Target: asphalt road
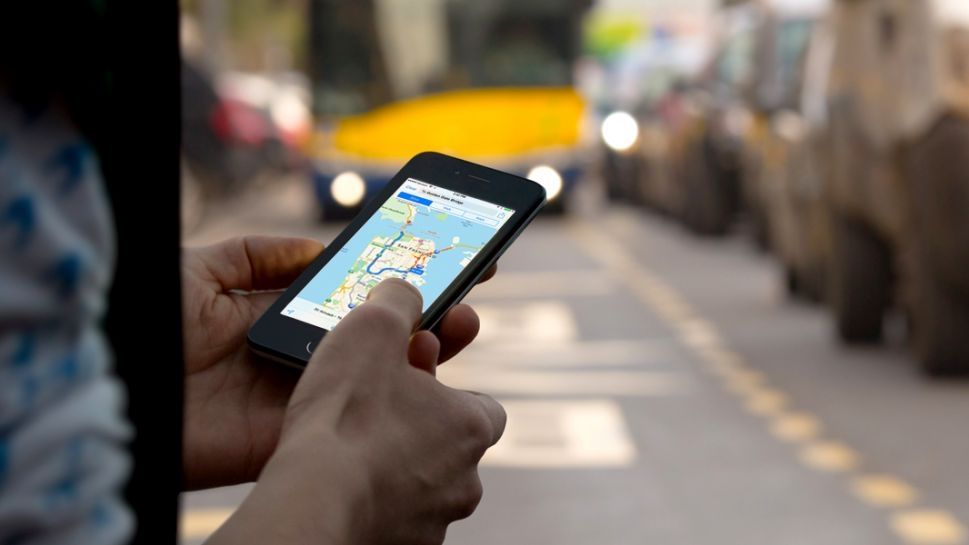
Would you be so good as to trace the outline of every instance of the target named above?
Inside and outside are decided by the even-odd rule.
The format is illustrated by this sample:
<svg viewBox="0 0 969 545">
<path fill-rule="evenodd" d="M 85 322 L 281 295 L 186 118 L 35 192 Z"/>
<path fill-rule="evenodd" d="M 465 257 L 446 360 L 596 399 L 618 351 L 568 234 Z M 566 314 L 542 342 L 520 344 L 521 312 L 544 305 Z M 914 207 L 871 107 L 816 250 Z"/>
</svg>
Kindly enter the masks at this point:
<svg viewBox="0 0 969 545">
<path fill-rule="evenodd" d="M 665 221 L 634 209 L 592 206 L 568 219 L 541 218 L 502 259 L 499 275 L 469 296 L 484 323 L 478 342 L 440 370 L 441 380 L 453 386 L 487 392 L 502 401 L 510 417 L 505 437 L 482 461 L 485 496 L 473 518 L 452 525 L 448 542 L 461 544 L 864 545 L 969 543 L 969 432 L 969 382 L 924 380 L 915 371 L 899 332 L 884 347 L 845 349 L 833 342 L 830 324 L 820 309 L 786 301 L 775 265 L 739 237 L 718 241 L 699 240 Z M 337 229 L 316 224 L 311 199 L 300 184 L 289 184 L 269 197 L 257 195 L 212 214 L 218 218 L 188 238 L 191 245 L 242 233 L 280 233 L 331 239 Z M 244 498 L 248 485 L 184 495 L 183 543 L 199 543 Z"/>
</svg>

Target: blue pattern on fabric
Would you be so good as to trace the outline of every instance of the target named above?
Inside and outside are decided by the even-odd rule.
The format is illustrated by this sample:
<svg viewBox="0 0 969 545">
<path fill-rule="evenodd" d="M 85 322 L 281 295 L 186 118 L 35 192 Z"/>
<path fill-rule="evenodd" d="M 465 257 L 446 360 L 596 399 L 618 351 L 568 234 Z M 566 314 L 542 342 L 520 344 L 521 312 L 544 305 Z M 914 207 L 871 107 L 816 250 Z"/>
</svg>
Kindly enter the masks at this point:
<svg viewBox="0 0 969 545">
<path fill-rule="evenodd" d="M 83 541 L 87 545 L 121 545 L 132 535 L 134 518 L 122 495 L 125 477 L 116 465 L 118 456 L 130 461 L 122 442 L 132 434 L 120 411 L 113 407 L 121 384 L 110 373 L 110 354 L 101 326 L 114 253 L 109 203 L 103 190 L 96 153 L 46 99 L 15 103 L 0 93 L 0 257 L 4 276 L 0 281 L 0 320 L 14 326 L 0 332 L 0 370 L 7 373 L 0 383 L 0 545 L 26 545 L 37 542 L 65 544 Z M 26 298 L 41 292 L 35 304 Z"/>
<path fill-rule="evenodd" d="M 47 492 L 46 497 L 46 501 L 50 507 L 54 507 L 62 502 L 69 502 L 77 499 L 78 487 L 78 482 L 81 476 L 81 460 L 83 441 L 81 438 L 74 438 L 68 445 L 66 455 L 66 466 L 64 476 L 56 482 Z"/>
<path fill-rule="evenodd" d="M 20 337 L 20 341 L 17 348 L 14 353 L 11 362 L 13 367 L 17 368 L 21 368 L 30 364 L 34 357 L 36 348 L 36 334 L 32 331 L 27 331 Z"/>
<path fill-rule="evenodd" d="M 112 516 L 110 508 L 102 501 L 97 503 L 93 510 L 91 520 L 96 527 L 103 528 L 109 526 L 112 521 Z"/>
<path fill-rule="evenodd" d="M 54 371 L 55 376 L 63 379 L 67 382 L 73 382 L 79 377 L 79 364 L 77 354 L 71 353 L 58 363 Z"/>
<path fill-rule="evenodd" d="M 55 265 L 48 270 L 45 276 L 54 286 L 58 291 L 59 296 L 63 298 L 68 298 L 73 297 L 76 293 L 81 275 L 81 258 L 77 254 L 71 253 L 59 259 Z"/>
<path fill-rule="evenodd" d="M 15 247 L 19 250 L 24 249 L 35 230 L 36 224 L 36 214 L 34 201 L 29 195 L 23 195 L 12 200 L 7 206 L 0 217 L 0 228 L 10 226 L 16 230 Z"/>
<path fill-rule="evenodd" d="M 51 160 L 49 165 L 52 169 L 65 171 L 65 175 L 61 183 L 60 191 L 62 195 L 66 195 L 74 190 L 84 178 L 84 168 L 91 151 L 83 142 L 63 147 Z"/>
</svg>

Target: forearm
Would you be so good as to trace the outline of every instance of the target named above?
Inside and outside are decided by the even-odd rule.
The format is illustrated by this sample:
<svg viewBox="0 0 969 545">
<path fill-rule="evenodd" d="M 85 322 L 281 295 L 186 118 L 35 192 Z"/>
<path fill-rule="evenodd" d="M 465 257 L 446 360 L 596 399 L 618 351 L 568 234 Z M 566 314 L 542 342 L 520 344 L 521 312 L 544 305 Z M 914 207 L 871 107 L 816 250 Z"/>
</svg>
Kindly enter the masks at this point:
<svg viewBox="0 0 969 545">
<path fill-rule="evenodd" d="M 302 451 L 299 456 L 289 456 L 284 452 L 277 453 L 270 461 L 255 487 L 240 507 L 208 541 L 206 545 L 259 544 L 271 543 L 279 545 L 348 545 L 362 542 L 362 529 L 366 528 L 366 503 L 355 468 L 338 459 L 321 455 L 307 464 L 306 452 L 320 451 L 316 449 Z"/>
</svg>

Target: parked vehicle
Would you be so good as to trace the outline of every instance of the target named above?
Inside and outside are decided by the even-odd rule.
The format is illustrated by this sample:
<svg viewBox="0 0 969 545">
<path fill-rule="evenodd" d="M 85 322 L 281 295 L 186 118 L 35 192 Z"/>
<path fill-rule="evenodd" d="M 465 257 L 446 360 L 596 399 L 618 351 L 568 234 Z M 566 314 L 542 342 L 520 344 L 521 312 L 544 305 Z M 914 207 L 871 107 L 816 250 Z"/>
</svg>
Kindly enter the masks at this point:
<svg viewBox="0 0 969 545">
<path fill-rule="evenodd" d="M 220 198 L 242 190 L 256 178 L 275 167 L 273 161 L 275 128 L 266 113 L 239 99 L 220 95 L 212 79 L 199 67 L 189 60 L 182 61 L 182 153 L 185 165 L 193 172 L 207 198 Z"/>
<path fill-rule="evenodd" d="M 803 82 L 806 53 L 812 32 L 818 21 L 829 9 L 830 0 L 770 0 L 763 3 L 762 15 L 758 23 L 753 69 L 747 104 L 750 122 L 743 136 L 740 177 L 743 211 L 751 236 L 759 248 L 770 250 L 771 228 L 767 192 L 776 184 L 774 171 L 784 163 L 784 137 L 776 130 L 791 128 L 786 113 L 798 110 Z"/>
<path fill-rule="evenodd" d="M 654 153 L 657 139 L 665 139 L 666 121 L 664 115 L 668 114 L 669 98 L 675 87 L 681 79 L 698 71 L 705 53 L 705 41 L 694 36 L 677 35 L 661 27 L 649 40 L 627 51 L 617 62 L 615 80 L 635 79 L 635 86 L 613 82 L 626 90 L 626 98 L 614 100 L 614 108 L 601 116 L 601 170 L 609 198 L 641 205 L 654 205 L 650 197 L 650 182 L 657 177 L 655 160 L 665 163 L 660 156 Z"/>
<path fill-rule="evenodd" d="M 671 199 L 676 215 L 694 232 L 711 235 L 722 235 L 730 229 L 740 210 L 740 186 L 743 147 L 746 133 L 752 126 L 749 102 L 757 64 L 755 56 L 765 9 L 761 2 L 743 2 L 724 7 L 720 13 L 719 32 L 713 48 L 714 54 L 686 97 L 685 117 L 677 132 L 671 135 L 675 176 L 674 195 Z"/>
<path fill-rule="evenodd" d="M 398 33 L 405 43 L 414 43 L 415 28 L 394 28 L 395 18 L 377 20 L 373 2 L 338 3 L 311 1 L 314 103 L 321 122 L 314 138 L 312 178 L 324 220 L 343 220 L 353 216 L 367 199 L 381 189 L 404 162 L 419 152 L 433 150 L 451 154 L 536 180 L 546 187 L 550 200 L 544 211 L 564 213 L 567 202 L 590 165 L 593 140 L 583 128 L 588 109 L 573 82 L 573 65 L 580 52 L 579 25 L 589 0 L 531 3 L 450 0 L 423 4 L 408 20 L 430 33 L 444 28 L 444 35 L 436 46 L 406 50 L 387 49 L 364 37 L 375 35 L 378 24 L 388 25 L 382 32 L 391 42 Z M 424 67 L 424 78 L 415 86 L 412 73 L 395 73 L 393 68 L 405 61 Z M 386 61 L 390 54 L 397 62 Z"/>
<path fill-rule="evenodd" d="M 308 150 L 312 135 L 312 117 L 310 109 L 310 96 L 308 78 L 301 74 L 293 72 L 277 74 L 269 74 L 238 72 L 225 72 L 218 77 L 218 92 L 228 101 L 246 106 L 248 110 L 258 112 L 259 117 L 269 121 L 269 125 L 263 146 L 266 162 L 279 174 L 303 168 L 305 154 Z"/>
<path fill-rule="evenodd" d="M 838 0 L 834 10 L 833 30 L 835 38 L 828 115 L 830 142 L 823 155 L 832 167 L 824 198 L 832 226 L 832 258 L 830 262 L 830 301 L 840 338 L 850 342 L 869 342 L 881 337 L 885 312 L 896 302 L 911 317 L 916 353 L 923 370 L 932 374 L 969 371 L 969 153 L 969 4 L 960 0 Z"/>
<path fill-rule="evenodd" d="M 764 225 L 767 229 L 768 243 L 781 265 L 787 289 L 790 295 L 818 302 L 825 297 L 831 247 L 830 223 L 824 201 L 824 191 L 831 174 L 831 164 L 826 158 L 830 153 L 831 141 L 828 134 L 827 92 L 832 68 L 834 40 L 830 16 L 824 16 L 813 20 L 809 39 L 802 58 L 798 64 L 797 88 L 790 102 L 771 116 L 761 150 L 762 161 L 758 170 L 757 187 L 765 210 Z"/>
</svg>

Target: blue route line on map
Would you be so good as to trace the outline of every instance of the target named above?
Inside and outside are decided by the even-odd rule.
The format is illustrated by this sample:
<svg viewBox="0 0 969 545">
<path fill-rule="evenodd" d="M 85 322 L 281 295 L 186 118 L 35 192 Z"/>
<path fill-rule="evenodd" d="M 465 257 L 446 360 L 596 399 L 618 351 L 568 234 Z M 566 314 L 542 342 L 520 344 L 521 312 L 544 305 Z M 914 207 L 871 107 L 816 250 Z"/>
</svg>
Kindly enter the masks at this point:
<svg viewBox="0 0 969 545">
<path fill-rule="evenodd" d="M 375 272 L 372 269 L 373 265 L 380 259 L 386 250 L 390 248 L 399 241 L 406 234 L 402 230 L 397 237 L 387 245 L 383 247 L 371 263 L 367 266 L 366 270 L 369 274 L 378 275 L 388 271 L 393 271 L 405 275 L 413 271 L 411 269 L 403 270 L 390 267 L 385 268 Z"/>
</svg>

